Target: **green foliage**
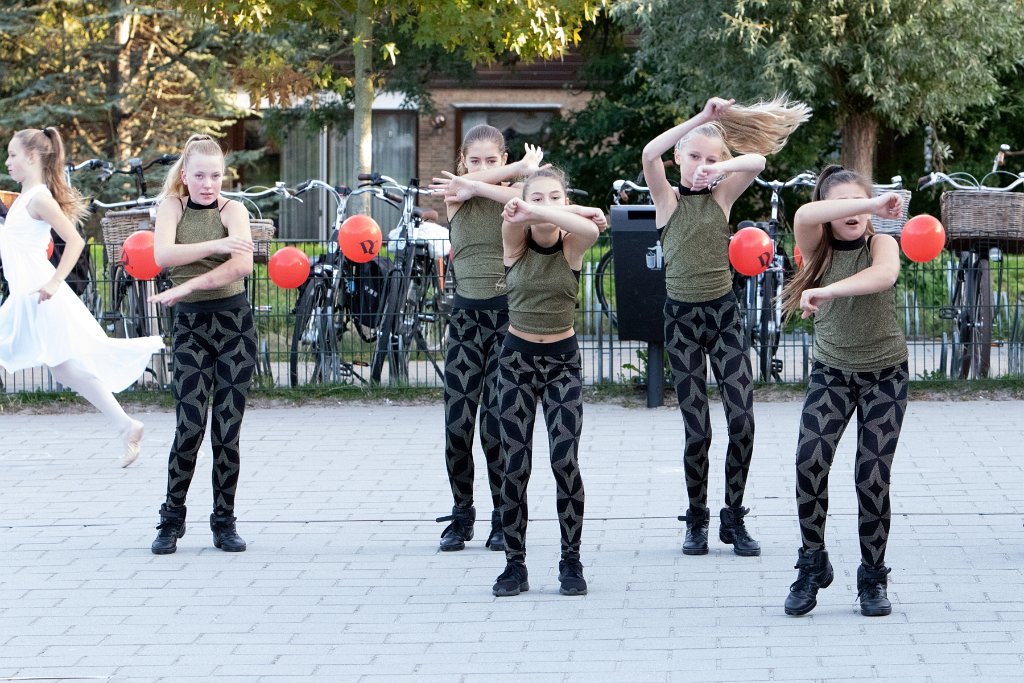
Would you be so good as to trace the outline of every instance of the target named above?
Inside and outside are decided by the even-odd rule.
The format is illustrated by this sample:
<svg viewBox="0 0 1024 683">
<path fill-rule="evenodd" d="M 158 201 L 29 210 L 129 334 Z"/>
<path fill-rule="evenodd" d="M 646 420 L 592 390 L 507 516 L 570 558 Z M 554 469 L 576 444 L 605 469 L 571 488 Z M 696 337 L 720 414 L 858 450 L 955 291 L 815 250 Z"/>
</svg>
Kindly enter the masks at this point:
<svg viewBox="0 0 1024 683">
<path fill-rule="evenodd" d="M 995 106 L 1004 86 L 999 78 L 1020 63 L 1019 47 L 1024 37 L 1024 4 L 999 0 L 938 0 L 924 4 L 915 0 L 830 0 L 823 2 L 766 2 L 762 0 L 714 0 L 687 3 L 664 0 L 631 0 L 617 4 L 615 14 L 641 33 L 638 63 L 651 69 L 652 82 L 664 96 L 678 102 L 683 111 L 699 106 L 711 94 L 749 100 L 787 91 L 821 110 L 833 107 L 839 124 L 855 117 L 880 123 L 904 134 L 924 124 L 954 125 L 968 114 Z"/>
<path fill-rule="evenodd" d="M 21 127 L 59 126 L 68 143 L 69 158 L 98 157 L 121 161 L 133 156 L 149 156 L 174 149 L 190 132 L 217 132 L 240 113 L 226 97 L 230 91 L 222 63 L 224 43 L 215 27 L 184 19 L 171 2 L 154 1 L 130 4 L 121 0 L 96 0 L 72 3 L 49 0 L 41 2 L 10 2 L 0 9 L 0 132 L 5 138 Z"/>
</svg>

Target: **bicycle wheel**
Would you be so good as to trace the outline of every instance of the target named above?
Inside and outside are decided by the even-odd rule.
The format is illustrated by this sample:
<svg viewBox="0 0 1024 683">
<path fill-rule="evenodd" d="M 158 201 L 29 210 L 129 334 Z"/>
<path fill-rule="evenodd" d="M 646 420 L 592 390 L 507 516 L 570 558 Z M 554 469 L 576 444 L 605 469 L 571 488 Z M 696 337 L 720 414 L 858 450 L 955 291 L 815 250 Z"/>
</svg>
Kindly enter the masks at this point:
<svg viewBox="0 0 1024 683">
<path fill-rule="evenodd" d="M 992 288 L 990 266 L 988 258 L 979 258 L 975 264 L 970 304 L 971 318 L 973 327 L 972 344 L 969 355 L 974 378 L 988 378 L 990 367 L 993 313 L 992 306 Z"/>
<path fill-rule="evenodd" d="M 382 311 L 373 355 L 371 361 L 371 379 L 372 383 L 379 385 L 382 377 L 384 365 L 392 351 L 394 343 L 393 332 L 402 303 L 406 298 L 405 293 L 407 283 L 400 269 L 394 268 L 388 273 L 385 283 Z M 395 378 L 388 380 L 393 382 Z"/>
<path fill-rule="evenodd" d="M 306 287 L 296 303 L 294 324 L 289 357 L 289 386 L 296 387 L 302 383 L 313 384 L 332 381 L 337 377 L 338 355 L 337 316 L 342 315 L 336 301 L 328 301 L 332 298 L 325 280 L 317 279 Z"/>
<path fill-rule="evenodd" d="M 613 252 L 610 248 L 601 257 L 598 262 L 594 273 L 596 294 L 601 310 L 602 315 L 608 320 L 610 331 L 615 332 L 617 328 L 617 311 L 615 303 L 614 272 L 614 261 Z"/>
<path fill-rule="evenodd" d="M 776 358 L 780 337 L 779 325 L 775 319 L 778 294 L 776 290 L 779 282 L 778 274 L 768 269 L 762 276 L 762 287 L 761 308 L 758 312 L 759 316 L 758 331 L 758 355 L 760 379 L 765 382 L 770 382 L 773 378 L 781 379 L 782 360 Z"/>
</svg>

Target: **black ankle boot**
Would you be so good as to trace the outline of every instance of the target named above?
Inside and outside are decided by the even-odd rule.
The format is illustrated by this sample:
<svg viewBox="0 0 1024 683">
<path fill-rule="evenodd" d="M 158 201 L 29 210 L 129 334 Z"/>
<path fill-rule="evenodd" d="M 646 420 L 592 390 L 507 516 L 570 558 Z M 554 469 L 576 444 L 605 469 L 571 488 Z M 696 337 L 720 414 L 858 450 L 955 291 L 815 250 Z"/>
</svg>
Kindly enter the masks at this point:
<svg viewBox="0 0 1024 683">
<path fill-rule="evenodd" d="M 210 519 L 210 525 L 213 535 L 213 542 L 215 547 L 226 552 L 242 552 L 246 550 L 246 543 L 238 534 L 236 530 L 236 517 L 230 514 L 219 513 L 212 513 Z"/>
<path fill-rule="evenodd" d="M 708 508 L 697 509 L 691 508 L 687 509 L 687 514 L 677 518 L 681 521 L 686 522 L 686 533 L 682 550 L 684 555 L 702 555 L 708 553 L 708 536 L 710 513 Z"/>
<path fill-rule="evenodd" d="M 170 508 L 164 503 L 159 510 L 160 521 L 157 526 L 158 534 L 150 547 L 153 554 L 170 554 L 176 552 L 176 541 L 185 535 L 185 521 L 187 509 L 184 505 L 179 508 Z"/>
<path fill-rule="evenodd" d="M 499 510 L 492 511 L 491 528 L 489 537 L 485 544 L 486 547 L 493 551 L 505 551 L 505 545 L 503 527 L 501 520 L 501 515 Z"/>
<path fill-rule="evenodd" d="M 823 549 L 808 551 L 801 548 L 795 568 L 799 570 L 798 579 L 791 585 L 790 592 L 784 604 L 785 613 L 792 616 L 801 616 L 810 612 L 816 605 L 816 596 L 819 589 L 828 587 L 832 582 L 834 577 L 832 565 L 830 564 L 827 551 Z"/>
<path fill-rule="evenodd" d="M 890 615 L 892 610 L 891 603 L 887 597 L 887 576 L 892 570 L 882 565 L 875 567 L 868 567 L 862 564 L 858 567 L 857 578 L 858 598 L 860 602 L 862 615 L 867 616 L 885 616 Z"/>
<path fill-rule="evenodd" d="M 443 530 L 440 545 L 440 551 L 456 551 L 465 549 L 465 541 L 472 540 L 474 533 L 473 526 L 475 522 L 475 507 L 471 506 L 465 507 L 453 506 L 452 515 L 436 518 L 437 522 L 452 522 Z"/>
<path fill-rule="evenodd" d="M 720 512 L 720 540 L 724 543 L 733 545 L 734 553 L 741 556 L 759 556 L 761 552 L 760 545 L 749 534 L 745 527 L 744 518 L 750 509 L 739 507 L 723 507 Z"/>
</svg>

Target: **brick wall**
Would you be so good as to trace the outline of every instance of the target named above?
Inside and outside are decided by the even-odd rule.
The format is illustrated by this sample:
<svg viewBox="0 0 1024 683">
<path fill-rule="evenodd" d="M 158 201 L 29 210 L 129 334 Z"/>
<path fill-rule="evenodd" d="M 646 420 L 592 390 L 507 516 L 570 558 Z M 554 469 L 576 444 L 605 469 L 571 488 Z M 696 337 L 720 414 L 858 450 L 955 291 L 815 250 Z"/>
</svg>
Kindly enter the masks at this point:
<svg viewBox="0 0 1024 683">
<path fill-rule="evenodd" d="M 434 89 L 432 94 L 437 112 L 432 116 L 420 116 L 418 128 L 418 155 L 417 166 L 421 183 L 425 185 L 442 170 L 455 172 L 458 151 L 461 141 L 459 105 L 474 104 L 485 104 L 486 108 L 500 109 L 504 106 L 543 105 L 557 105 L 562 113 L 581 109 L 591 97 L 590 92 L 565 89 L 527 89 L 503 90 L 474 88 L 476 89 Z M 419 204 L 424 208 L 432 208 L 438 211 L 442 223 L 447 223 L 443 199 L 430 197 L 422 200 Z M 433 118 L 437 116 L 442 116 L 446 119 L 443 126 L 435 128 Z"/>
</svg>

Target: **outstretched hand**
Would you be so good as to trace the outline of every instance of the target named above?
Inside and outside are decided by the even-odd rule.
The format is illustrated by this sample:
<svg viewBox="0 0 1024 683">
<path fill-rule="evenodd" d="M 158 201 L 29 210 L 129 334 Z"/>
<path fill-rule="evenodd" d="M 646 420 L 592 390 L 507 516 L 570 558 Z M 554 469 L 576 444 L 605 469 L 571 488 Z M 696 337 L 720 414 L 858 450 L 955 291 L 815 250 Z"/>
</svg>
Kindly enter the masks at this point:
<svg viewBox="0 0 1024 683">
<path fill-rule="evenodd" d="M 805 319 L 814 314 L 817 313 L 821 304 L 834 298 L 828 290 L 824 288 L 810 288 L 802 292 L 800 303 L 801 311 L 801 319 Z"/>
<path fill-rule="evenodd" d="M 522 162 L 528 174 L 540 169 L 544 154 L 540 146 L 527 143 L 524 145 L 525 151 Z M 549 164 L 544 166 L 551 166 Z"/>
<path fill-rule="evenodd" d="M 472 187 L 472 182 L 461 177 L 446 171 L 441 171 L 445 178 L 434 178 L 430 186 L 431 189 L 436 189 L 444 191 L 444 200 L 446 204 L 457 203 L 461 203 L 467 201 L 475 196 Z"/>
</svg>

